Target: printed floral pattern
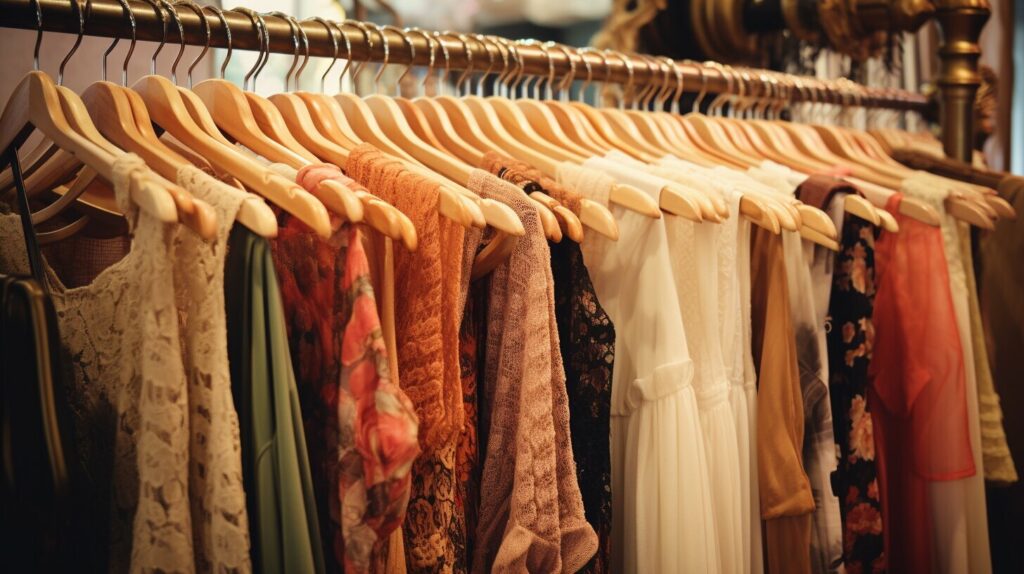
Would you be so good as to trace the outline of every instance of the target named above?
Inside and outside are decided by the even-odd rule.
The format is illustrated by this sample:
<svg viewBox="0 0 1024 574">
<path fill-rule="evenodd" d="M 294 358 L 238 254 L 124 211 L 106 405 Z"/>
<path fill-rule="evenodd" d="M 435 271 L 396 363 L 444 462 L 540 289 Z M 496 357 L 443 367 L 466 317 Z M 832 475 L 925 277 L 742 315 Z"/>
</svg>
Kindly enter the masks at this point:
<svg viewBox="0 0 1024 574">
<path fill-rule="evenodd" d="M 874 226 L 848 213 L 843 225 L 841 251 L 837 256 L 829 309 L 832 328 L 827 337 L 829 354 L 830 390 L 835 438 L 841 455 L 834 483 L 843 521 L 843 539 L 845 568 L 848 573 L 868 572 L 884 572 L 886 568 L 883 544 L 883 525 L 875 459 L 875 446 L 871 415 L 865 398 L 868 380 L 868 366 L 871 359 L 874 331 L 871 319 L 875 294 L 874 271 Z"/>
<path fill-rule="evenodd" d="M 419 452 L 417 418 L 409 398 L 390 380 L 386 351 L 369 274 L 369 268 L 358 228 L 344 225 L 327 241 L 320 240 L 311 230 L 282 212 L 279 236 L 272 242 L 275 267 L 280 280 L 293 361 L 302 407 L 306 437 L 318 506 L 330 510 L 321 514 L 321 531 L 336 560 L 328 561 L 329 572 L 370 572 L 374 554 L 404 519 L 411 485 L 410 469 Z"/>
</svg>

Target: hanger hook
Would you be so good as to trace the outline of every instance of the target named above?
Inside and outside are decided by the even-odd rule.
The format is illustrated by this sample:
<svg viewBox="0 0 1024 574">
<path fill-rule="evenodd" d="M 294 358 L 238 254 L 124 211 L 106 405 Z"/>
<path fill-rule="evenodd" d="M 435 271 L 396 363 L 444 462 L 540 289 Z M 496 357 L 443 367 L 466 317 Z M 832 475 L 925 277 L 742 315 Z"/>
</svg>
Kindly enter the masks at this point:
<svg viewBox="0 0 1024 574">
<path fill-rule="evenodd" d="M 172 64 L 171 73 L 172 82 L 177 85 L 176 72 L 176 68 L 182 57 L 185 50 L 185 41 L 183 24 L 175 8 L 168 0 L 160 0 L 161 6 L 167 9 L 178 28 L 179 33 L 180 47 L 177 55 Z"/>
<path fill-rule="evenodd" d="M 483 86 L 485 80 L 495 67 L 496 60 L 490 49 L 490 44 L 483 34 L 474 33 L 469 36 L 481 44 L 488 58 L 488 66 L 477 80 L 477 84 L 474 93 L 479 97 L 484 97 Z M 499 54 L 501 53 L 500 47 L 498 50 Z"/>
<path fill-rule="evenodd" d="M 30 0 L 34 8 L 36 19 L 37 29 L 37 33 L 34 46 L 33 57 L 33 68 L 36 72 L 40 70 L 40 60 L 39 55 L 43 32 L 42 10 L 39 0 Z"/>
<path fill-rule="evenodd" d="M 298 65 L 300 48 L 299 35 L 297 29 L 297 21 L 291 16 L 280 11 L 274 11 L 265 15 L 275 17 L 286 21 L 289 27 L 290 38 L 293 48 L 293 59 L 284 79 L 284 92 L 290 91 L 291 80 L 293 73 Z M 267 57 L 269 60 L 269 53 Z"/>
<path fill-rule="evenodd" d="M 496 91 L 503 97 L 508 98 L 511 96 L 512 88 L 512 83 L 518 76 L 520 69 L 520 60 L 517 46 L 506 38 L 494 36 L 490 39 L 506 50 L 503 54 L 505 68 L 502 73 L 496 80 Z"/>
<path fill-rule="evenodd" d="M 579 57 L 581 63 L 583 63 L 587 73 L 586 78 L 581 85 L 578 92 L 579 102 L 585 102 L 585 94 L 587 89 L 591 83 L 593 78 L 593 69 L 591 64 L 581 52 L 579 49 L 573 48 L 572 53 L 577 57 Z"/>
<path fill-rule="evenodd" d="M 569 74 L 558 84 L 558 97 L 559 101 L 567 101 L 573 83 L 577 72 L 577 66 L 570 53 L 567 47 L 559 43 L 553 42 L 547 42 L 546 44 L 561 51 L 569 64 L 570 68 Z"/>
<path fill-rule="evenodd" d="M 473 52 L 467 40 L 468 38 L 465 34 L 459 33 L 455 33 L 446 31 L 443 35 L 454 37 L 461 43 L 466 56 L 467 64 L 466 68 L 456 81 L 455 89 L 457 93 L 461 94 L 463 85 L 474 69 L 473 56 Z"/>
<path fill-rule="evenodd" d="M 651 76 L 648 85 L 644 87 L 639 98 L 640 108 L 644 110 L 653 110 L 653 103 L 655 100 L 655 95 L 660 95 L 664 88 L 665 79 L 656 82 L 657 72 L 662 72 L 662 76 L 666 78 L 661 62 L 648 55 L 639 55 L 643 61 L 645 67 Z"/>
<path fill-rule="evenodd" d="M 450 75 L 450 52 L 447 46 L 442 40 L 443 35 L 435 30 L 432 34 L 440 47 L 445 61 L 445 65 L 443 70 L 440 74 L 438 82 L 438 94 L 444 94 L 447 80 Z"/>
<path fill-rule="evenodd" d="M 227 46 L 226 48 L 227 52 L 220 68 L 220 78 L 224 79 L 227 66 L 230 60 L 232 53 L 232 38 L 230 29 L 223 14 L 223 10 L 216 6 L 202 6 L 201 9 L 205 12 L 206 9 L 211 9 L 220 21 L 221 26 L 225 32 L 225 37 Z M 189 80 L 191 85 L 191 77 Z M 196 65 L 194 61 L 193 66 Z"/>
<path fill-rule="evenodd" d="M 205 13 L 199 5 L 192 0 L 176 0 L 174 6 L 184 5 L 193 11 L 199 19 L 202 27 L 205 41 L 203 49 L 197 57 L 192 61 L 187 70 L 187 85 L 191 90 L 192 84 L 192 76 L 193 70 L 199 62 L 207 53 L 210 47 L 211 39 L 211 29 Z M 172 68 L 172 77 L 175 72 L 177 60 Z M 182 36 L 182 49 L 184 49 L 184 39 Z"/>
<path fill-rule="evenodd" d="M 255 91 L 256 80 L 255 77 L 262 65 L 265 34 L 264 26 L 265 22 L 261 16 L 253 10 L 245 7 L 237 7 L 230 11 L 241 13 L 248 17 L 251 23 L 256 30 L 259 48 L 259 53 L 256 61 L 253 66 L 243 77 L 243 90 L 248 91 Z M 250 79 L 252 83 L 250 87 Z"/>
<path fill-rule="evenodd" d="M 495 47 L 502 59 L 502 71 L 496 75 L 492 87 L 492 92 L 498 94 L 502 82 L 509 70 L 509 60 L 511 49 L 503 43 L 498 41 L 495 37 L 480 35 L 479 40 Z M 483 95 L 481 89 L 481 95 Z"/>
<path fill-rule="evenodd" d="M 359 29 L 363 34 L 365 42 L 367 46 L 367 53 L 372 55 L 373 45 L 373 39 L 368 27 L 365 23 L 355 20 L 348 19 L 343 23 L 351 25 Z M 361 61 L 357 64 L 355 70 L 350 74 L 355 88 L 358 88 L 357 84 L 358 78 L 370 59 L 368 55 L 367 60 Z"/>
<path fill-rule="evenodd" d="M 656 107 L 656 111 L 665 111 L 665 104 L 674 92 L 672 78 L 675 67 L 674 60 L 664 56 L 655 58 L 660 70 L 662 70 L 662 84 L 661 89 L 659 89 L 655 98 Z"/>
<path fill-rule="evenodd" d="M 294 22 L 302 45 L 303 53 L 303 59 L 295 73 L 294 79 L 295 83 L 295 90 L 301 90 L 301 77 L 308 64 L 310 57 L 310 44 L 307 33 L 305 31 L 298 20 L 292 16 L 288 16 L 289 20 Z"/>
<path fill-rule="evenodd" d="M 727 87 L 725 91 L 717 94 L 713 99 L 709 105 L 707 115 L 721 118 L 721 110 L 728 98 L 732 97 L 731 94 L 733 90 L 733 79 L 725 73 L 722 69 L 717 66 L 715 62 L 707 62 L 707 67 L 715 69 L 723 78 L 727 82 Z"/>
<path fill-rule="evenodd" d="M 603 52 L 614 56 L 620 59 L 626 68 L 628 73 L 628 78 L 627 83 L 623 91 L 623 95 L 619 102 L 619 109 L 624 109 L 628 98 L 630 105 L 634 103 L 632 99 L 632 93 L 634 82 L 634 67 L 632 63 L 625 55 L 620 52 L 606 49 Z M 609 68 L 609 77 L 611 72 Z"/>
<path fill-rule="evenodd" d="M 408 49 L 410 56 L 410 60 L 401 74 L 397 79 L 395 84 L 396 96 L 401 96 L 401 84 L 411 71 L 416 54 L 415 46 L 406 32 L 402 29 L 394 25 L 388 25 L 382 26 L 382 30 L 386 31 L 390 30 L 398 34 Z"/>
<path fill-rule="evenodd" d="M 322 25 L 325 29 L 331 41 L 332 47 L 332 61 L 326 69 L 320 79 L 320 92 L 325 93 L 325 81 L 328 74 L 335 64 L 338 58 L 339 48 L 338 40 L 334 33 L 334 29 L 327 20 L 318 16 L 314 16 L 303 21 L 314 21 Z M 307 53 L 308 55 L 308 46 Z"/>
<path fill-rule="evenodd" d="M 407 37 L 412 34 L 417 34 L 422 36 L 427 45 L 429 53 L 428 66 L 420 86 L 422 93 L 426 94 L 426 83 L 433 73 L 436 60 L 436 55 L 435 40 L 432 36 L 421 29 L 414 27 L 410 28 L 408 26 L 404 31 Z"/>
<path fill-rule="evenodd" d="M 662 57 L 674 75 L 676 82 L 675 88 L 671 96 L 671 102 L 669 111 L 674 114 L 679 114 L 680 110 L 680 99 L 684 91 L 684 75 L 682 69 L 670 58 L 663 56 Z"/>
<path fill-rule="evenodd" d="M 60 62 L 60 68 L 57 69 L 57 86 L 63 86 L 63 70 L 73 55 L 78 51 L 78 47 L 82 44 L 82 38 L 85 34 L 85 18 L 79 0 L 71 0 L 71 5 L 75 7 L 75 11 L 78 18 L 78 36 L 68 53 Z M 39 14 L 40 18 L 39 37 L 36 42 L 36 69 L 39 70 L 39 42 L 42 38 L 42 13 L 40 10 Z M 40 6 L 36 0 L 36 6 Z"/>
<path fill-rule="evenodd" d="M 167 35 L 167 24 L 166 17 L 158 0 L 142 0 L 150 5 L 160 22 L 161 28 L 161 39 L 151 58 L 150 69 L 150 74 L 153 75 L 156 73 L 156 61 L 165 44 Z M 134 27 L 134 14 L 131 19 Z M 124 66 L 127 69 L 127 57 Z M 128 8 L 129 12 L 132 9 Z M 111 49 L 114 48 L 112 44 Z"/>
<path fill-rule="evenodd" d="M 328 23 L 332 26 L 337 29 L 344 43 L 346 50 L 346 63 L 339 76 L 338 91 L 341 92 L 345 75 L 350 69 L 352 61 L 351 41 L 345 33 L 344 24 L 329 20 Z"/>
<path fill-rule="evenodd" d="M 592 53 L 596 55 L 600 58 L 602 66 L 605 71 L 605 76 L 602 83 L 606 85 L 610 81 L 612 73 L 611 67 L 608 63 L 606 52 L 593 47 L 585 47 L 579 51 L 581 54 Z M 595 103 L 600 100 L 595 96 Z M 588 77 L 588 83 L 590 83 L 590 79 Z"/>
<path fill-rule="evenodd" d="M 380 36 L 384 52 L 382 61 L 373 79 L 374 90 L 376 93 L 380 93 L 380 80 L 389 62 L 390 56 L 390 44 L 388 39 L 381 26 L 374 23 L 368 23 Z"/>
<path fill-rule="evenodd" d="M 129 28 L 131 36 L 131 44 L 127 53 L 122 72 L 122 84 L 127 85 L 127 64 L 134 49 L 136 34 L 136 24 L 133 12 L 128 4 L 127 0 L 117 0 L 121 6 L 123 17 L 130 23 Z M 114 40 L 104 53 L 102 61 L 102 78 L 105 82 L 107 78 L 106 69 L 107 71 L 107 58 L 119 42 L 121 37 L 115 36 Z M 161 12 L 161 20 L 162 18 L 162 10 Z"/>
</svg>

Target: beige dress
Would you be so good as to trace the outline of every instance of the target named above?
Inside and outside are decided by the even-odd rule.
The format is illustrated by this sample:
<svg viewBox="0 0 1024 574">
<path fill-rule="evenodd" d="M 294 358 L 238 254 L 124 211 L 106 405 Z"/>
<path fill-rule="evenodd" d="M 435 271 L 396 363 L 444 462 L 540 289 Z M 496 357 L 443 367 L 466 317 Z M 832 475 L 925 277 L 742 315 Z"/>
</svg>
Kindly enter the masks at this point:
<svg viewBox="0 0 1024 574">
<path fill-rule="evenodd" d="M 65 365 L 70 369 L 68 390 L 81 457 L 88 475 L 92 508 L 97 511 L 96 529 L 109 528 L 109 533 L 99 533 L 109 547 L 108 572 L 194 572 L 192 525 L 189 507 L 189 453 L 188 386 L 183 367 L 178 318 L 175 303 L 172 250 L 176 226 L 164 224 L 139 209 L 130 200 L 129 180 L 133 171 L 145 168 L 141 158 L 129 154 L 115 160 L 113 185 L 118 207 L 126 214 L 133 237 L 130 251 L 119 261 L 103 270 L 87 285 L 67 289 L 51 268 L 46 268 L 47 280 L 59 322 Z M 0 220 L 0 271 L 26 274 L 29 265 L 18 215 L 1 215 Z"/>
</svg>

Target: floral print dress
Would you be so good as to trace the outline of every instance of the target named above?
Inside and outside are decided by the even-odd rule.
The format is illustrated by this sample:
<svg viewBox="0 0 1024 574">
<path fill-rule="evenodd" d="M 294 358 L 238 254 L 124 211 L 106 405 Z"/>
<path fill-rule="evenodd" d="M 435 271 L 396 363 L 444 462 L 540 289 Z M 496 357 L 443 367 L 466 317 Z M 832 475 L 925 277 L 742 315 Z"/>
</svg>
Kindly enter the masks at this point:
<svg viewBox="0 0 1024 574">
<path fill-rule="evenodd" d="M 866 399 L 868 372 L 874 338 L 872 316 L 875 291 L 875 272 L 874 255 L 875 227 L 860 218 L 846 214 L 842 225 L 841 250 L 836 256 L 829 310 L 831 326 L 827 336 L 831 397 L 835 438 L 841 455 L 833 486 L 839 499 L 843 525 L 843 551 L 846 571 L 852 574 L 863 572 L 884 572 L 886 567 L 883 545 L 883 525 L 875 459 L 875 448 L 871 416 Z"/>
<path fill-rule="evenodd" d="M 280 231 L 272 243 L 275 267 L 280 280 L 289 340 L 298 385 L 318 507 L 330 510 L 320 514 L 324 544 L 335 558 L 328 561 L 328 571 L 354 573 L 370 571 L 391 532 L 403 523 L 410 494 L 412 465 L 419 453 L 417 416 L 408 397 L 393 383 L 389 373 L 387 354 L 360 230 L 352 225 L 340 225 L 328 240 L 321 240 L 311 229 L 285 213 L 279 211 Z M 316 166 L 300 171 L 298 181 L 310 188 L 324 178 L 341 179 L 349 186 L 357 185 L 335 168 Z"/>
</svg>

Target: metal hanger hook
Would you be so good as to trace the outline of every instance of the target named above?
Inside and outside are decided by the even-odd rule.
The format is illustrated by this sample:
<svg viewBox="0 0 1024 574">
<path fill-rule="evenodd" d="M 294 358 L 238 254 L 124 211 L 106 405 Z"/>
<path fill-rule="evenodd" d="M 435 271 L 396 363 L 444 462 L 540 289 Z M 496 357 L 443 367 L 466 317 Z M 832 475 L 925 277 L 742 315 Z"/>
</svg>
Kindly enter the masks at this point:
<svg viewBox="0 0 1024 574">
<path fill-rule="evenodd" d="M 151 58 L 150 67 L 150 75 L 156 75 L 156 61 L 166 42 L 167 32 L 167 24 L 166 17 L 158 0 L 142 0 L 150 5 L 160 22 L 161 28 L 161 39 Z M 132 15 L 133 27 L 134 25 L 134 16 Z M 125 64 L 125 70 L 127 67 L 127 58 Z"/>
<path fill-rule="evenodd" d="M 438 94 L 443 95 L 446 91 L 446 86 L 447 80 L 450 75 L 450 52 L 446 44 L 442 40 L 443 35 L 435 30 L 432 35 L 438 43 L 441 49 L 445 62 L 444 68 L 440 73 L 438 81 Z"/>
<path fill-rule="evenodd" d="M 436 39 L 426 32 L 416 27 L 411 27 L 404 30 L 406 36 L 413 34 L 417 34 L 422 36 L 428 47 L 429 55 L 427 70 L 425 71 L 423 79 L 420 83 L 420 89 L 423 94 L 426 94 L 426 83 L 433 73 L 436 60 L 436 50 L 435 45 Z"/>
<path fill-rule="evenodd" d="M 129 23 L 129 28 L 131 36 L 131 44 L 125 59 L 122 71 L 122 85 L 127 85 L 127 63 L 131 56 L 134 49 L 136 34 L 136 24 L 133 12 L 128 4 L 127 0 L 117 0 L 121 6 L 123 16 Z M 115 36 L 114 40 L 103 54 L 102 63 L 101 74 L 103 82 L 107 80 L 107 59 L 109 55 L 120 41 L 120 36 Z M 159 11 L 159 7 L 155 8 Z"/>
<path fill-rule="evenodd" d="M 328 21 L 330 25 L 331 25 L 337 29 L 345 45 L 346 51 L 346 55 L 345 59 L 346 63 L 339 76 L 338 89 L 339 93 L 343 91 L 343 82 L 346 75 L 349 71 L 352 63 L 352 57 L 351 42 L 344 30 L 344 24 L 340 24 L 334 21 Z"/>
<path fill-rule="evenodd" d="M 481 41 L 485 41 L 494 45 L 502 59 L 502 72 L 496 75 L 492 87 L 493 92 L 497 94 L 501 88 L 502 82 L 507 75 L 510 69 L 510 63 L 509 59 L 512 50 L 508 45 L 499 41 L 495 37 L 487 36 L 480 36 Z"/>
<path fill-rule="evenodd" d="M 379 35 L 383 46 L 383 59 L 373 79 L 374 90 L 376 93 L 380 93 L 380 80 L 385 70 L 389 63 L 390 55 L 390 44 L 388 39 L 381 26 L 374 23 L 367 23 L 374 28 Z"/>
<path fill-rule="evenodd" d="M 253 26 L 256 30 L 259 48 L 259 53 L 253 66 L 243 77 L 243 90 L 248 91 L 255 91 L 256 80 L 255 76 L 262 67 L 264 50 L 265 30 L 265 22 L 262 17 L 255 11 L 245 7 L 238 7 L 230 11 L 241 13 L 249 18 Z"/>
<path fill-rule="evenodd" d="M 175 6 L 182 5 L 186 6 L 194 12 L 200 20 L 203 31 L 205 41 L 203 49 L 197 57 L 192 61 L 187 70 L 187 86 L 191 89 L 193 83 L 192 78 L 193 71 L 196 66 L 209 51 L 211 40 L 211 28 L 202 7 L 192 0 L 177 0 L 174 4 Z M 175 72 L 177 60 L 172 68 L 172 76 Z M 182 48 L 184 48 L 184 38 L 182 38 Z"/>
<path fill-rule="evenodd" d="M 284 79 L 284 92 L 290 92 L 291 78 L 298 64 L 300 48 L 300 44 L 297 21 L 291 16 L 279 11 L 274 11 L 265 15 L 278 18 L 286 21 L 289 27 L 290 37 L 293 47 L 293 59 Z M 269 52 L 267 58 L 269 60 Z"/>
<path fill-rule="evenodd" d="M 294 22 L 297 30 L 299 38 L 302 44 L 303 54 L 303 59 L 295 73 L 295 86 L 296 90 L 301 89 L 301 77 L 308 64 L 310 57 L 310 44 L 308 38 L 308 36 L 298 20 L 294 16 L 289 16 L 290 21 Z"/>
<path fill-rule="evenodd" d="M 619 102 L 619 109 L 624 109 L 628 99 L 630 104 L 634 103 L 632 99 L 632 94 L 634 83 L 634 66 L 627 56 L 619 52 L 611 50 L 604 50 L 603 53 L 613 55 L 621 60 L 626 68 L 628 73 L 628 78 L 627 83 L 623 90 L 623 95 Z M 609 68 L 609 76 L 611 72 Z"/>
<path fill-rule="evenodd" d="M 167 9 L 178 27 L 180 43 L 180 47 L 177 55 L 172 64 L 171 73 L 172 82 L 176 85 L 177 84 L 176 73 L 176 68 L 182 57 L 185 50 L 185 41 L 183 24 L 174 6 L 167 0 L 160 0 L 161 6 Z"/>
<path fill-rule="evenodd" d="M 567 47 L 559 43 L 553 42 L 547 42 L 546 45 L 557 49 L 561 51 L 569 64 L 570 68 L 569 74 L 558 83 L 558 97 L 559 101 L 567 101 L 573 83 L 577 72 L 577 66 L 572 56 Z"/>
<path fill-rule="evenodd" d="M 80 45 L 84 34 L 84 17 L 83 10 L 78 0 L 70 0 L 71 5 L 74 7 L 79 25 L 79 33 L 74 43 L 69 51 L 62 60 L 59 66 L 57 80 L 57 85 L 63 85 L 64 70 L 67 63 L 76 52 Z M 38 51 L 38 43 L 37 48 Z"/>
<path fill-rule="evenodd" d="M 373 39 L 368 27 L 365 23 L 356 20 L 346 19 L 344 24 L 353 26 L 360 30 L 363 34 L 364 40 L 367 46 L 367 53 L 372 55 L 373 47 Z M 358 62 L 354 71 L 352 71 L 351 76 L 354 88 L 358 89 L 357 83 L 359 76 L 369 61 L 369 55 L 366 60 Z M 385 46 L 385 52 L 387 52 L 387 46 Z M 351 51 L 350 54 L 350 60 L 351 58 Z"/>
<path fill-rule="evenodd" d="M 484 82 L 493 70 L 496 62 L 495 56 L 491 53 L 489 40 L 481 34 L 474 33 L 470 36 L 482 45 L 488 58 L 488 65 L 477 81 L 476 87 L 473 93 L 481 98 L 484 94 L 483 89 Z M 500 47 L 498 49 L 499 55 L 501 52 Z"/>
<path fill-rule="evenodd" d="M 330 23 L 326 19 L 316 16 L 309 18 L 303 21 L 314 21 L 322 25 L 325 29 L 331 41 L 332 47 L 332 58 L 331 62 L 324 72 L 320 79 L 320 93 L 325 93 L 325 81 L 328 74 L 335 64 L 338 58 L 339 46 L 337 38 L 334 33 L 334 29 Z M 308 55 L 308 47 L 307 52 Z"/>
<path fill-rule="evenodd" d="M 473 71 L 474 67 L 473 56 L 473 52 L 467 40 L 468 38 L 467 34 L 448 32 L 446 31 L 443 35 L 455 37 L 461 43 L 466 56 L 467 64 L 466 68 L 456 81 L 455 89 L 457 93 L 462 94 L 462 86 Z"/>
<path fill-rule="evenodd" d="M 218 18 L 225 33 L 226 45 L 227 43 L 225 58 L 220 67 L 220 78 L 224 80 L 226 70 L 232 54 L 232 39 L 230 27 L 228 25 L 221 8 L 214 6 L 203 6 L 202 10 L 210 9 Z"/>
<path fill-rule="evenodd" d="M 401 84 L 411 71 L 416 54 L 415 46 L 406 32 L 397 26 L 391 25 L 386 25 L 382 27 L 382 31 L 393 31 L 399 35 L 409 51 L 410 59 L 404 70 L 397 79 L 395 85 L 395 92 L 397 96 L 401 96 Z"/>
</svg>

